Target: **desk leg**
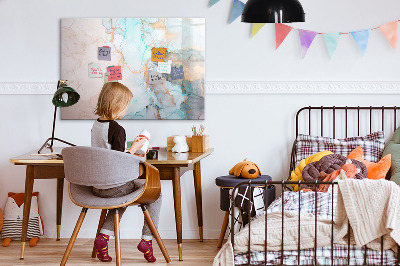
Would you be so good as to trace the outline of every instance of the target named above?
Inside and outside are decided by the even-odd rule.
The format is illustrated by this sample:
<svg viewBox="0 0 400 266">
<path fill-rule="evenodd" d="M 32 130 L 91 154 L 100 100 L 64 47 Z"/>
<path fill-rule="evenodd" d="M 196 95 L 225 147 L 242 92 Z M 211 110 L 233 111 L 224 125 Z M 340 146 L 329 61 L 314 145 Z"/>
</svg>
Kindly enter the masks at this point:
<svg viewBox="0 0 400 266">
<path fill-rule="evenodd" d="M 60 241 L 60 234 L 61 224 L 62 212 L 63 194 L 64 182 L 64 178 L 58 178 L 57 181 L 57 222 L 57 241 Z"/>
<path fill-rule="evenodd" d="M 21 250 L 20 259 L 24 259 L 24 254 L 27 234 L 28 228 L 29 217 L 30 211 L 32 194 L 34 181 L 34 166 L 30 165 L 27 165 L 26 173 L 25 188 L 24 200 L 23 219 L 22 225 L 21 242 Z"/>
<path fill-rule="evenodd" d="M 194 181 L 195 192 L 198 222 L 199 230 L 200 242 L 203 242 L 203 225 L 202 206 L 202 199 L 201 180 L 201 174 L 200 161 L 196 163 L 195 162 L 193 171 Z"/>
<path fill-rule="evenodd" d="M 180 175 L 180 168 L 178 167 L 174 167 L 173 170 L 174 171 L 173 184 L 174 205 L 175 213 L 176 226 L 177 236 L 178 249 L 179 257 L 179 261 L 182 261 L 182 221 L 181 200 L 181 196 Z"/>
</svg>

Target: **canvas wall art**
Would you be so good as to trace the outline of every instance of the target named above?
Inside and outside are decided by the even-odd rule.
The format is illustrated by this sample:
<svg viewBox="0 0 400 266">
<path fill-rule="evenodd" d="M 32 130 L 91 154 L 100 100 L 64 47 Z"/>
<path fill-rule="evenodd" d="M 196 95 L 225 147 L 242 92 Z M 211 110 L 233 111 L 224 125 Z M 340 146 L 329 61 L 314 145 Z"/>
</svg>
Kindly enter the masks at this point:
<svg viewBox="0 0 400 266">
<path fill-rule="evenodd" d="M 61 108 L 61 119 L 96 119 L 94 112 L 100 90 L 105 82 L 120 82 L 128 87 L 133 93 L 133 97 L 126 115 L 123 119 L 164 119 L 197 120 L 204 119 L 204 107 L 205 51 L 205 18 L 70 18 L 61 20 L 61 79 L 68 80 L 68 85 L 75 89 L 81 97 L 78 103 L 71 107 Z"/>
</svg>

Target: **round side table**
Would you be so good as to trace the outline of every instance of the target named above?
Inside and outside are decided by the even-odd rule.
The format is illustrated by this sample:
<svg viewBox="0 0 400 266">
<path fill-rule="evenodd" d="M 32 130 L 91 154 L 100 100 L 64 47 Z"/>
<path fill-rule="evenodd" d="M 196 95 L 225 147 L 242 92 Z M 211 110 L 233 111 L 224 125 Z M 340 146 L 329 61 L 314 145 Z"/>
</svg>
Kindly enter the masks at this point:
<svg viewBox="0 0 400 266">
<path fill-rule="evenodd" d="M 240 183 L 245 182 L 250 180 L 253 181 L 261 181 L 265 182 L 266 180 L 273 181 L 271 177 L 267 175 L 262 175 L 254 179 L 247 179 L 230 175 L 225 176 L 216 177 L 215 181 L 216 185 L 220 187 L 220 209 L 225 212 L 224 220 L 223 221 L 219 239 L 217 246 L 219 248 L 221 247 L 223 242 L 226 231 L 228 225 L 230 212 L 230 190 Z M 271 186 L 268 190 L 268 197 L 267 206 L 274 201 L 275 197 L 275 187 Z"/>
</svg>

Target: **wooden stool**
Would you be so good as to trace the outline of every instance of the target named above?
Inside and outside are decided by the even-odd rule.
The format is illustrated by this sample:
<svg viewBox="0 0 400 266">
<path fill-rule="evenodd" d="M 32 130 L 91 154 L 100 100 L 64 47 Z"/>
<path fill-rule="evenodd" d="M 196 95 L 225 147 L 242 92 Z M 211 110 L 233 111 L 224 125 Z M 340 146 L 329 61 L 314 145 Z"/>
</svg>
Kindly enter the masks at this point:
<svg viewBox="0 0 400 266">
<path fill-rule="evenodd" d="M 215 181 L 216 185 L 220 187 L 220 209 L 225 212 L 224 220 L 223 221 L 219 239 L 217 246 L 219 248 L 221 247 L 223 242 L 226 231 L 228 225 L 230 212 L 230 200 L 229 196 L 230 194 L 230 190 L 234 188 L 239 183 L 248 181 L 251 179 L 246 179 L 238 177 L 231 175 L 221 176 L 216 178 Z M 267 206 L 274 201 L 275 197 L 275 187 L 271 186 L 268 190 L 268 197 Z M 263 175 L 251 180 L 254 181 L 261 181 L 265 182 L 266 180 L 273 181 L 271 177 L 267 175 Z"/>
</svg>

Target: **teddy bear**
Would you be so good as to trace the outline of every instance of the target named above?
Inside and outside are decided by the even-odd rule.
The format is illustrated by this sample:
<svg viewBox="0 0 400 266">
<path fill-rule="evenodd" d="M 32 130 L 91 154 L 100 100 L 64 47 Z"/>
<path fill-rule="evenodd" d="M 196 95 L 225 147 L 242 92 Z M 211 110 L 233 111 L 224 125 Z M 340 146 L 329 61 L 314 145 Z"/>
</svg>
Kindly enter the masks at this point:
<svg viewBox="0 0 400 266">
<path fill-rule="evenodd" d="M 5 247 L 9 246 L 11 240 L 21 240 L 22 226 L 24 202 L 24 193 L 17 193 L 9 192 L 6 204 L 4 210 L 4 215 L 3 226 L 1 230 L 1 234 L 3 241 L 3 246 Z M 41 235 L 43 235 L 43 224 L 40 216 L 38 210 L 38 200 L 37 200 L 39 192 L 33 192 L 32 195 L 31 206 L 28 225 L 27 239 L 30 239 L 29 244 L 31 246 L 35 246 Z"/>
<path fill-rule="evenodd" d="M 261 173 L 258 166 L 254 163 L 250 161 L 247 161 L 247 157 L 244 161 L 237 163 L 229 172 L 230 175 L 234 175 L 238 177 L 241 176 L 241 177 L 250 179 L 257 178 Z"/>
<path fill-rule="evenodd" d="M 189 148 L 186 141 L 186 137 L 184 136 L 179 135 L 175 136 L 173 140 L 175 144 L 176 145 L 172 148 L 172 152 L 176 152 L 179 153 L 184 152 L 188 152 L 189 150 Z"/>
</svg>

